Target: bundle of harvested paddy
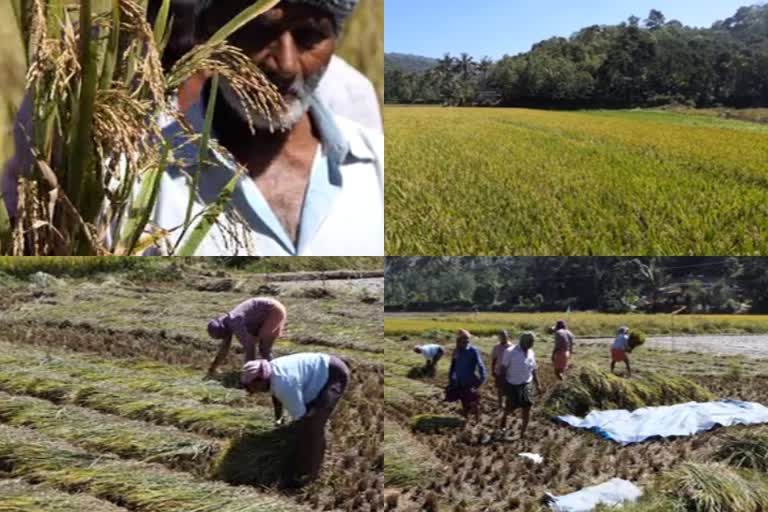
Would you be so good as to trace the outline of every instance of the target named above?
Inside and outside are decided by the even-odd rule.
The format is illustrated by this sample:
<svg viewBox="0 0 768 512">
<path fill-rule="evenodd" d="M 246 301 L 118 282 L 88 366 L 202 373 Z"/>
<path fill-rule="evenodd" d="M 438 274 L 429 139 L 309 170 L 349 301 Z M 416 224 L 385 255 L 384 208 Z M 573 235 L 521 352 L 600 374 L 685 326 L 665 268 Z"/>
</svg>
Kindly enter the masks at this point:
<svg viewBox="0 0 768 512">
<path fill-rule="evenodd" d="M 14 397 L 0 392 L 0 422 L 14 426 L 23 426 L 90 450 L 113 453 L 122 457 L 158 462 L 173 468 L 205 474 L 213 457 L 221 448 L 222 442 L 191 434 L 169 427 L 154 427 L 142 422 L 121 419 L 97 413 L 75 406 L 56 406 L 47 401 L 28 397 Z"/>
<path fill-rule="evenodd" d="M 249 485 L 264 486 L 283 485 L 292 479 L 293 475 L 292 465 L 296 457 L 295 448 L 297 444 L 296 436 L 297 432 L 293 423 L 279 428 L 259 433 L 247 434 L 230 440 L 214 462 L 212 473 L 214 477 L 235 485 Z"/>
<path fill-rule="evenodd" d="M 411 428 L 416 431 L 427 433 L 438 433 L 444 430 L 450 430 L 462 427 L 465 423 L 465 420 L 457 416 L 425 414 L 416 415 L 411 418 Z"/>
<path fill-rule="evenodd" d="M 94 512 L 122 512 L 126 510 L 107 501 L 102 500 L 83 494 L 68 494 L 54 489 L 46 485 L 30 485 L 19 479 L 0 480 L 0 511 L 5 512 L 79 512 L 83 511 Z"/>
<path fill-rule="evenodd" d="M 714 458 L 717 460 L 738 468 L 747 468 L 763 472 L 768 474 L 768 432 L 767 428 L 752 432 L 748 431 L 737 434 L 725 436 L 722 443 L 718 449 L 714 454 Z"/>
<path fill-rule="evenodd" d="M 642 379 L 624 379 L 590 365 L 583 366 L 578 375 L 573 376 L 564 383 L 558 384 L 544 405 L 543 410 L 548 416 L 557 416 L 569 414 L 584 416 L 591 410 L 627 409 L 632 410 L 645 406 L 668 405 L 690 401 L 707 401 L 715 399 L 714 395 L 701 386 L 683 377 L 660 374 L 644 374 Z"/>
<path fill-rule="evenodd" d="M 220 437 L 236 436 L 248 432 L 261 432 L 271 428 L 271 423 L 267 418 L 270 412 L 264 407 L 241 408 L 202 403 L 189 400 L 171 400 L 166 397 L 120 389 L 107 383 L 98 386 L 81 384 L 70 378 L 61 376 L 49 371 L 41 371 L 36 375 L 33 370 L 20 370 L 16 371 L 4 369 L 0 376 L 0 390 L 14 394 L 24 394 L 47 399 L 57 403 L 69 403 L 132 419 L 147 421 L 163 425 L 170 425 L 202 434 Z"/>
<path fill-rule="evenodd" d="M 283 498 L 245 488 L 236 488 L 223 483 L 203 480 L 184 473 L 168 470 L 158 465 L 132 461 L 125 461 L 102 455 L 89 454 L 70 445 L 49 441 L 32 432 L 0 425 L 0 467 L 12 476 L 49 484 L 61 489 L 88 493 L 96 497 L 110 501 L 135 512 L 272 512 L 307 510 Z"/>
<path fill-rule="evenodd" d="M 631 352 L 636 348 L 644 344 L 646 340 L 646 335 L 641 331 L 631 331 L 629 335 L 628 351 Z"/>
<path fill-rule="evenodd" d="M 41 366 L 60 374 L 87 383 L 104 383 L 134 391 L 146 392 L 170 397 L 197 400 L 207 403 L 238 405 L 246 402 L 245 390 L 235 389 L 216 381 L 200 381 L 200 370 L 149 362 L 132 361 L 119 363 L 95 357 L 85 357 L 81 355 L 57 354 L 53 356 L 46 352 L 16 347 L 6 344 L 0 344 L 2 351 L 0 358 L 0 366 L 8 365 L 16 369 L 35 369 L 39 372 Z M 239 372 L 232 372 L 232 376 L 228 375 L 228 384 L 232 384 L 235 375 L 239 384 Z"/>
<path fill-rule="evenodd" d="M 768 508 L 768 481 L 757 473 L 749 470 L 738 470 L 720 463 L 698 463 L 686 462 L 661 476 L 658 487 L 659 492 L 676 502 L 675 510 L 701 512 L 762 512 Z"/>
</svg>

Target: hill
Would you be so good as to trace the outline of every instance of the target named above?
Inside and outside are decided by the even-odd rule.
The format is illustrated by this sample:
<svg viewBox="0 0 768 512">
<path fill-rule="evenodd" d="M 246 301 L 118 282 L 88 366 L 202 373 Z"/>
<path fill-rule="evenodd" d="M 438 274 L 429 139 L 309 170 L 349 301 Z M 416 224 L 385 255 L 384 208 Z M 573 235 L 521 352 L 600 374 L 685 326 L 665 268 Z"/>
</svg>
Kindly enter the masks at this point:
<svg viewBox="0 0 768 512">
<path fill-rule="evenodd" d="M 427 71 L 431 69 L 437 65 L 437 60 L 432 58 L 409 54 L 395 53 L 385 53 L 385 72 L 398 70 L 409 73 L 419 73 Z"/>
</svg>

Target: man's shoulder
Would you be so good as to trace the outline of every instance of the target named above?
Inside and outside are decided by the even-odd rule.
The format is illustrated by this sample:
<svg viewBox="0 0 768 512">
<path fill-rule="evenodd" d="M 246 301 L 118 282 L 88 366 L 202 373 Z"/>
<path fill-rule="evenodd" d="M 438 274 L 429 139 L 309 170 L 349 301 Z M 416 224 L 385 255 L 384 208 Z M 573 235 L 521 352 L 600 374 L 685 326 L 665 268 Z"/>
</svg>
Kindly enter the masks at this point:
<svg viewBox="0 0 768 512">
<path fill-rule="evenodd" d="M 335 113 L 332 113 L 333 119 L 342 135 L 351 145 L 355 142 L 362 143 L 366 146 L 375 149 L 378 156 L 383 155 L 384 135 L 380 133 L 370 129 L 355 121 Z"/>
</svg>

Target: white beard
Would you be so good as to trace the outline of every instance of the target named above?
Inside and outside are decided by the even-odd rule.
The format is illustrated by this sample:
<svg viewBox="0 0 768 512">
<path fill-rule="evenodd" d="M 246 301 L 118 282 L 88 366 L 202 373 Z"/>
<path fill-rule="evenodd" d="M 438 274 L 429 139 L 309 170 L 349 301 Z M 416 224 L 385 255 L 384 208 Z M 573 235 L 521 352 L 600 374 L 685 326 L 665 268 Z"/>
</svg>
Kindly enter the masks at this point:
<svg viewBox="0 0 768 512">
<path fill-rule="evenodd" d="M 245 106 L 227 79 L 223 77 L 220 78 L 218 89 L 222 98 L 227 104 L 244 122 L 248 122 L 249 114 L 255 128 L 261 130 L 270 131 L 274 130 L 282 132 L 289 131 L 298 123 L 309 109 L 311 101 L 311 96 L 317 87 L 325 71 L 324 68 L 317 73 L 305 80 L 299 77 L 291 87 L 291 92 L 295 94 L 295 98 L 286 102 L 286 109 L 279 115 L 273 116 L 271 120 L 259 112 Z"/>
</svg>

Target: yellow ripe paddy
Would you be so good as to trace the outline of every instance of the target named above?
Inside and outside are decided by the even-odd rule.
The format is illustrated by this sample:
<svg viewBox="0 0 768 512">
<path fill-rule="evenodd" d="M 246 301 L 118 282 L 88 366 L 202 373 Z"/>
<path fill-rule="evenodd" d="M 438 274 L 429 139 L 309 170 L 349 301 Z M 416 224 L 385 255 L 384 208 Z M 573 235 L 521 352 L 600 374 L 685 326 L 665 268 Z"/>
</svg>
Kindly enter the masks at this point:
<svg viewBox="0 0 768 512">
<path fill-rule="evenodd" d="M 385 107 L 387 169 L 386 204 L 386 250 L 389 255 L 485 254 L 586 255 L 680 254 L 702 255 L 721 254 L 744 255 L 768 253 L 768 125 L 719 119 L 715 117 L 647 111 L 595 111 L 567 112 L 512 109 L 410 107 Z"/>
</svg>

